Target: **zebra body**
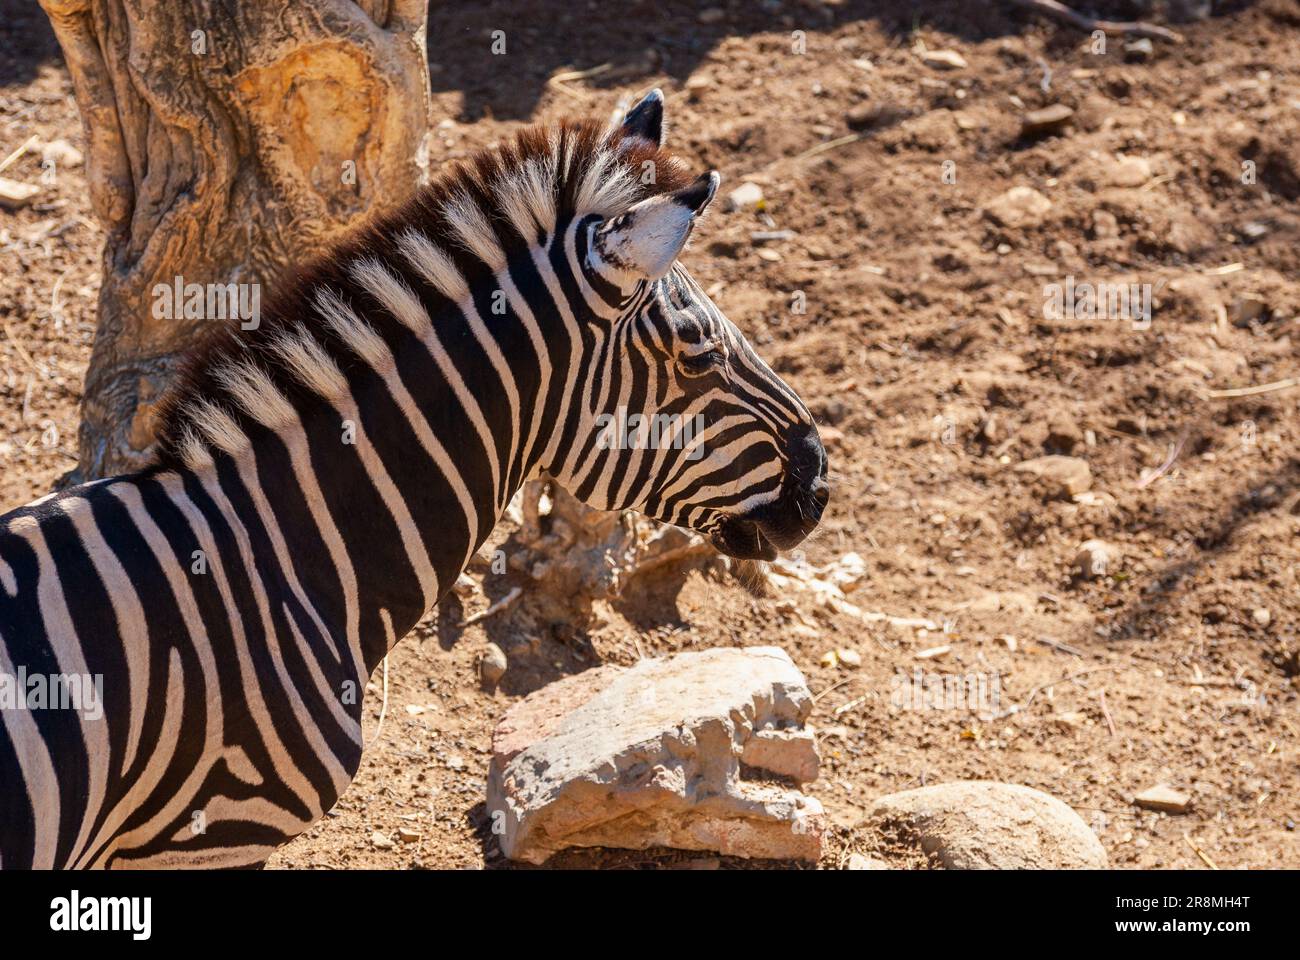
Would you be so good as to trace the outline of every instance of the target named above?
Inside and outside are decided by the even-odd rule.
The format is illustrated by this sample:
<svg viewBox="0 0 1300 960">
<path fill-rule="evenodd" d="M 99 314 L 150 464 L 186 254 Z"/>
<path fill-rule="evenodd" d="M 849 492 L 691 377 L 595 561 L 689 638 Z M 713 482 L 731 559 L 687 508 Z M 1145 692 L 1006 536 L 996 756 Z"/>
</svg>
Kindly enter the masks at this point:
<svg viewBox="0 0 1300 960">
<path fill-rule="evenodd" d="M 361 704 L 367 678 L 386 654 L 450 588 L 524 480 L 544 470 L 592 507 L 638 510 L 706 533 L 721 550 L 737 556 L 771 556 L 809 533 L 826 503 L 826 460 L 805 405 L 769 370 L 675 260 L 717 186 L 716 173 L 692 181 L 661 144 L 662 97 L 655 91 L 610 132 L 586 122 L 534 130 L 456 170 L 286 284 L 255 331 L 228 330 L 196 354 L 167 403 L 154 467 L 61 492 L 0 517 L 0 677 L 103 678 L 92 710 L 0 705 L 0 867 L 240 866 L 257 863 L 328 811 L 353 778 L 362 755 Z M 599 424 L 616 410 L 704 423 L 688 445 L 603 444 Z"/>
</svg>

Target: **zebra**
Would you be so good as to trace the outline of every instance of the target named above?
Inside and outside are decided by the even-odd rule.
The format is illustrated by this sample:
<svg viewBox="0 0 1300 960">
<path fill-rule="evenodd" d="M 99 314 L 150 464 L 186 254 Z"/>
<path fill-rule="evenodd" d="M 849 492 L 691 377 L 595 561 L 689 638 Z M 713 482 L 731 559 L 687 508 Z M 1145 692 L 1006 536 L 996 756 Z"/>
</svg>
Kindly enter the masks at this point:
<svg viewBox="0 0 1300 960">
<path fill-rule="evenodd" d="M 361 703 L 367 680 L 390 650 L 453 585 L 525 480 L 544 472 L 586 504 L 604 510 L 637 509 L 656 519 L 698 531 L 727 556 L 772 559 L 810 534 L 828 502 L 827 459 L 812 416 L 800 397 L 768 367 L 677 260 L 720 184 L 716 171 L 697 176 L 664 146 L 663 95 L 655 89 L 614 125 L 579 119 L 532 127 L 446 171 L 396 211 L 379 217 L 280 285 L 255 330 L 223 326 L 194 351 L 161 407 L 156 454 L 145 470 L 60 491 L 0 517 L 0 833 L 2 868 L 254 867 L 328 811 L 353 779 L 362 757 Z M 704 425 L 688 442 L 611 443 L 600 426 L 617 411 Z M 64 703 L 25 704 L 35 687 L 60 688 Z M 66 697 L 77 677 L 91 679 L 86 706 Z"/>
</svg>

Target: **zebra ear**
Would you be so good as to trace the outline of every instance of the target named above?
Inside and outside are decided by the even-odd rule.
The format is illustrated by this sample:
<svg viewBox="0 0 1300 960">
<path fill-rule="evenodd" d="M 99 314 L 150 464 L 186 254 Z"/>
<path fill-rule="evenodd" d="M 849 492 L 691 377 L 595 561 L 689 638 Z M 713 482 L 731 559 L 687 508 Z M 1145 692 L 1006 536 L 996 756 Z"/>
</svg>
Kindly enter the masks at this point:
<svg viewBox="0 0 1300 960">
<path fill-rule="evenodd" d="M 600 225 L 595 232 L 591 256 L 596 266 L 604 272 L 633 276 L 639 279 L 658 279 L 667 273 L 685 245 L 695 222 L 715 195 L 720 179 L 718 172 L 710 171 L 687 186 L 676 191 L 651 197 L 632 206 L 624 213 Z"/>
<path fill-rule="evenodd" d="M 626 113 L 621 128 L 625 136 L 638 138 L 649 141 L 656 146 L 662 146 L 664 142 L 663 112 L 664 104 L 663 92 L 656 87 Z"/>
</svg>

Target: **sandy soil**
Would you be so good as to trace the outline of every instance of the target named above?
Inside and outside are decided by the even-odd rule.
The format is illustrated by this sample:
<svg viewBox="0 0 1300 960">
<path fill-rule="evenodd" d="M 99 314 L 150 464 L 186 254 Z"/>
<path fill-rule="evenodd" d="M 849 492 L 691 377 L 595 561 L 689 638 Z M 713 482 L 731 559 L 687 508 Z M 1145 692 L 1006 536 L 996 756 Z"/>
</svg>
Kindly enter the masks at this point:
<svg viewBox="0 0 1300 960">
<path fill-rule="evenodd" d="M 825 774 L 812 788 L 836 824 L 823 867 L 875 844 L 857 824 L 875 796 L 945 779 L 984 778 L 1036 786 L 1073 805 L 1096 829 L 1116 866 L 1203 867 L 1195 847 L 1220 867 L 1300 867 L 1300 714 L 1299 387 L 1221 398 L 1210 391 L 1279 383 L 1300 374 L 1300 83 L 1300 16 L 1291 2 L 1233 3 L 1143 59 L 1113 36 L 1104 55 L 1091 52 L 1088 36 L 988 5 L 735 2 L 702 23 L 693 4 L 634 4 L 634 15 L 546 0 L 523 18 L 508 3 L 436 4 L 429 32 L 437 126 L 435 157 L 457 158 L 534 119 L 610 111 L 620 98 L 659 84 L 667 91 L 672 145 L 700 166 L 720 169 L 725 191 L 748 179 L 763 187 L 770 224 L 751 211 L 711 213 L 684 260 L 821 418 L 835 490 L 825 523 L 804 552 L 814 566 L 857 551 L 869 573 L 851 600 L 864 609 L 943 623 L 929 633 L 860 622 L 797 597 L 758 597 L 716 568 L 684 568 L 584 632 L 530 618 L 528 606 L 464 630 L 458 604 L 434 613 L 390 660 L 388 718 L 354 785 L 327 819 L 273 857 L 273 867 L 495 867 L 503 861 L 485 825 L 483 795 L 492 726 L 509 703 L 551 679 L 599 663 L 723 644 L 778 644 L 788 649 L 816 692 Z M 102 238 L 88 207 L 83 170 L 63 165 L 41 204 L 0 218 L 0 510 L 40 495 L 72 465 L 80 386 L 90 349 Z M 0 153 L 35 135 L 84 145 L 68 78 L 47 26 L 32 4 L 0 1 Z M 1151 323 L 1047 316 L 1045 286 L 1073 281 L 1151 285 Z M 915 671 L 995 677 L 998 701 L 984 709 L 900 710 L 890 693 Z M 1068 451 L 1090 463 L 1090 495 L 1054 500 L 1014 468 L 1025 459 Z M 787 866 L 651 852 L 585 851 L 552 862 L 625 868 Z M 999 225 L 985 207 L 1017 185 L 1040 191 L 1051 203 L 1023 225 Z M 1136 809 L 1133 794 L 1159 782 L 1191 794 L 1193 811 L 1175 818 Z M 1024 113 L 1057 102 L 1075 110 L 1071 124 L 1044 136 L 1022 136 Z M 1116 556 L 1100 579 L 1078 577 L 1074 555 L 1090 537 L 1113 544 Z M 475 664 L 489 638 L 506 648 L 511 666 L 498 689 L 481 686 Z M 924 64 L 921 50 L 958 51 L 968 66 L 945 71 Z M 822 663 L 834 647 L 858 651 L 858 670 Z M 28 154 L 6 176 L 39 180 L 40 155 Z M 497 597 L 515 581 L 478 570 L 486 592 Z M 605 71 L 556 87 L 551 75 L 607 65 Z M 508 57 L 488 54 L 491 30 L 507 30 Z M 377 676 L 368 705 L 372 735 L 381 700 Z M 761 244 L 750 233 L 774 228 L 794 235 Z M 417 842 L 386 844 L 403 826 L 421 834 Z M 794 30 L 805 33 L 806 53 L 792 52 Z"/>
</svg>

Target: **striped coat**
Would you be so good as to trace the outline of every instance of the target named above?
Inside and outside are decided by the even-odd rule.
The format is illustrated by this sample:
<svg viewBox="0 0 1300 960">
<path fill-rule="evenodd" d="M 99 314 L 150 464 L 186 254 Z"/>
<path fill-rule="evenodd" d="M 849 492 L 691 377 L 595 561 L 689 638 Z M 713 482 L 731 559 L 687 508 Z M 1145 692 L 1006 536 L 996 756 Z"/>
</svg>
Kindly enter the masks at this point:
<svg viewBox="0 0 1300 960">
<path fill-rule="evenodd" d="M 0 867 L 236 866 L 256 864 L 327 811 L 354 777 L 362 755 L 361 700 L 369 673 L 451 586 L 524 480 L 544 470 L 585 502 L 603 509 L 630 508 L 701 531 L 734 556 L 771 557 L 810 533 L 827 501 L 826 458 L 805 405 L 764 363 L 676 260 L 717 187 L 716 173 L 693 179 L 662 145 L 662 97 L 655 91 L 611 131 L 584 121 L 534 129 L 454 170 L 281 285 L 256 330 L 224 329 L 196 352 L 165 406 L 155 465 L 142 472 L 69 489 L 0 517 Z"/>
</svg>

